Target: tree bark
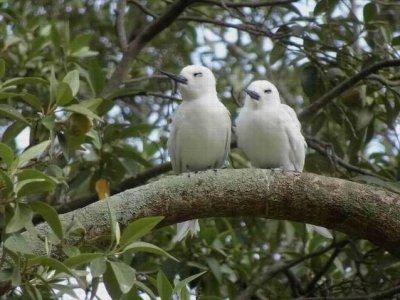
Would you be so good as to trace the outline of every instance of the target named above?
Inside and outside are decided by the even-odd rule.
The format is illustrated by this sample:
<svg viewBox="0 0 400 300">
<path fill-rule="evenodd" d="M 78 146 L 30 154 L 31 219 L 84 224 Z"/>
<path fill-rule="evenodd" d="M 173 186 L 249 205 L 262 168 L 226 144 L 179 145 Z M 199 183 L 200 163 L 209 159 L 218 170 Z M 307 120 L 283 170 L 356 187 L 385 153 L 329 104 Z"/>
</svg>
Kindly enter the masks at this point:
<svg viewBox="0 0 400 300">
<path fill-rule="evenodd" d="M 110 226 L 107 202 L 114 208 L 118 222 L 122 225 L 126 225 L 136 219 L 148 216 L 166 216 L 163 225 L 172 224 L 192 219 L 214 217 L 231 217 L 248 216 L 287 220 L 315 224 L 367 239 L 386 249 L 394 255 L 400 257 L 400 195 L 375 187 L 344 180 L 307 173 L 287 172 L 258 169 L 227 169 L 215 171 L 211 170 L 197 173 L 167 176 L 159 180 L 137 188 L 125 191 L 72 212 L 60 215 L 63 225 L 67 228 L 75 219 L 86 229 L 83 239 L 68 239 L 65 244 L 75 245 L 82 240 L 88 242 L 99 236 L 110 234 Z M 24 232 L 24 236 L 36 254 L 45 254 L 44 242 L 37 237 Z M 36 227 L 41 235 L 47 235 L 51 228 L 44 222 Z M 55 258 L 60 255 L 54 252 Z"/>
</svg>

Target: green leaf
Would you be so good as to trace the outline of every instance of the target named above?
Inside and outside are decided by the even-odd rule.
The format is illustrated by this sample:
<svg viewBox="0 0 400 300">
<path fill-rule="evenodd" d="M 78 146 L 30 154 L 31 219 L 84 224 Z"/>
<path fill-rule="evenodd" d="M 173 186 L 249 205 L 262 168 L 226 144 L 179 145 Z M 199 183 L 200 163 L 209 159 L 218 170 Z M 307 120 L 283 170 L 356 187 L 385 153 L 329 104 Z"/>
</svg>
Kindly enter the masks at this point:
<svg viewBox="0 0 400 300">
<path fill-rule="evenodd" d="M 66 75 L 63 80 L 64 83 L 67 83 L 70 88 L 70 89 L 72 92 L 72 96 L 76 96 L 79 90 L 79 71 L 77 70 L 73 70 L 66 74 Z"/>
<path fill-rule="evenodd" d="M 96 259 L 102 259 L 104 262 L 104 254 L 100 253 L 84 253 L 78 255 L 67 258 L 63 263 L 68 267 L 71 268 L 75 268 L 84 264 L 91 262 Z"/>
<path fill-rule="evenodd" d="M 58 82 L 55 76 L 55 74 L 54 67 L 51 67 L 50 80 L 49 78 L 50 86 L 50 104 L 51 104 L 55 101 L 57 93 L 58 87 Z"/>
<path fill-rule="evenodd" d="M 135 270 L 133 269 L 128 265 L 122 262 L 116 261 L 111 261 L 110 260 L 109 265 L 111 268 L 118 283 L 119 288 L 123 294 L 128 293 L 133 286 L 136 280 L 136 277 Z"/>
<path fill-rule="evenodd" d="M 19 171 L 16 175 L 18 179 L 18 180 L 37 179 L 37 178 L 44 179 L 44 180 L 52 182 L 53 184 L 57 184 L 57 180 L 49 176 L 38 170 L 34 169 L 26 169 Z"/>
<path fill-rule="evenodd" d="M 150 288 L 142 282 L 138 281 L 136 281 L 135 284 L 136 287 L 140 290 L 144 292 L 149 295 L 152 299 L 157 299 L 156 295 L 155 295 L 151 289 L 152 288 Z"/>
<path fill-rule="evenodd" d="M 96 111 L 98 107 L 102 104 L 104 100 L 101 98 L 96 98 L 92 99 L 86 100 L 80 102 L 79 105 L 81 105 L 85 107 L 91 111 Z"/>
<path fill-rule="evenodd" d="M 3 143 L 0 143 L 0 164 L 3 163 L 5 163 L 8 169 L 10 167 L 14 159 L 14 153 L 12 149 L 7 145 Z"/>
<path fill-rule="evenodd" d="M 5 87 L 10 86 L 24 84 L 31 84 L 35 85 L 40 84 L 48 84 L 50 83 L 46 80 L 41 78 L 35 77 L 16 77 L 18 78 L 13 78 L 6 81 L 1 85 L 1 87 Z"/>
<path fill-rule="evenodd" d="M 217 259 L 214 257 L 208 257 L 205 259 L 208 265 L 216 279 L 217 279 L 218 283 L 221 283 L 222 281 L 222 275 L 221 266 Z"/>
<path fill-rule="evenodd" d="M 119 287 L 119 283 L 115 275 L 110 263 L 107 263 L 107 268 L 103 276 L 103 281 L 107 291 L 112 299 L 120 299 L 123 294 L 120 288 Z"/>
<path fill-rule="evenodd" d="M 87 116 L 90 118 L 99 120 L 100 122 L 101 120 L 101 118 L 83 105 L 77 104 L 72 104 L 72 105 L 65 107 L 63 107 L 63 110 L 79 113 Z"/>
<path fill-rule="evenodd" d="M 82 48 L 75 52 L 71 53 L 71 56 L 79 58 L 85 58 L 94 56 L 98 55 L 98 53 L 97 51 L 93 51 L 88 47 L 82 47 Z"/>
<path fill-rule="evenodd" d="M 87 79 L 92 90 L 94 96 L 99 96 L 103 89 L 106 81 L 105 75 L 103 70 L 97 61 L 97 60 L 93 59 L 89 62 L 88 69 L 87 67 L 88 72 Z"/>
<path fill-rule="evenodd" d="M 0 282 L 8 281 L 11 280 L 12 274 L 12 270 L 10 269 L 5 269 L 0 271 Z"/>
<path fill-rule="evenodd" d="M 392 46 L 399 46 L 400 44 L 400 34 L 399 36 L 393 37 L 392 40 Z"/>
<path fill-rule="evenodd" d="M 77 256 L 79 256 L 81 253 L 78 247 L 70 245 L 67 245 L 63 247 L 63 251 L 67 256 L 69 258 Z M 65 264 L 65 261 L 64 262 Z"/>
<path fill-rule="evenodd" d="M 1 115 L 10 119 L 19 121 L 27 125 L 31 125 L 29 123 L 19 111 L 7 104 L 0 104 L 0 117 Z"/>
<path fill-rule="evenodd" d="M 115 222 L 115 240 L 117 245 L 119 244 L 121 236 L 121 232 L 119 223 L 117 222 Z"/>
<path fill-rule="evenodd" d="M 329 239 L 333 239 L 333 237 L 329 230 L 328 229 L 324 227 L 318 226 L 311 224 L 306 224 L 306 227 L 308 231 L 314 231 L 326 238 Z"/>
<path fill-rule="evenodd" d="M 323 94 L 324 90 L 324 83 L 322 75 L 320 71 L 316 66 L 312 65 L 306 65 L 303 69 L 301 73 L 301 84 L 304 92 L 307 96 L 313 100 L 314 99 Z"/>
<path fill-rule="evenodd" d="M 355 126 L 356 130 L 360 130 L 366 128 L 372 122 L 375 115 L 374 112 L 369 109 L 365 108 L 360 110 L 359 110 L 356 115 L 357 119 Z"/>
<path fill-rule="evenodd" d="M 363 11 L 364 22 L 366 23 L 370 23 L 370 22 L 375 20 L 378 16 L 378 8 L 376 4 L 371 2 L 369 3 L 368 3 L 364 6 Z"/>
<path fill-rule="evenodd" d="M 4 76 L 6 68 L 5 67 L 5 60 L 2 58 L 0 58 L 0 78 Z"/>
<path fill-rule="evenodd" d="M 60 47 L 62 42 L 61 39 L 61 37 L 57 27 L 55 24 L 52 24 L 50 32 L 50 35 L 52 42 L 55 47 Z"/>
<path fill-rule="evenodd" d="M 110 203 L 109 201 L 106 201 L 109 214 L 110 221 L 111 239 L 111 243 L 115 242 L 116 245 L 118 245 L 120 241 L 120 236 L 118 236 L 120 232 L 119 231 L 119 226 L 116 219 L 115 209 L 114 208 Z"/>
<path fill-rule="evenodd" d="M 76 278 L 78 277 L 73 273 L 73 271 L 66 266 L 66 265 L 59 261 L 53 258 L 46 256 L 37 256 L 27 260 L 27 266 L 29 267 L 37 265 L 45 266 L 49 267 L 53 269 L 58 273 L 64 273 L 72 276 Z"/>
<path fill-rule="evenodd" d="M 15 233 L 8 237 L 4 243 L 4 246 L 11 251 L 15 252 L 16 253 L 29 254 L 33 254 L 32 250 L 29 245 L 25 238 L 20 234 L 19 233 Z"/>
<path fill-rule="evenodd" d="M 0 92 L 0 99 L 6 99 L 14 97 L 18 97 L 19 95 L 18 93 L 2 92 Z"/>
<path fill-rule="evenodd" d="M 143 152 L 141 152 L 136 149 L 131 145 L 124 144 L 122 145 L 118 145 L 113 147 L 113 149 L 112 153 L 117 157 L 124 157 L 128 159 L 132 159 L 136 162 L 149 169 L 152 165 L 150 162 L 143 157 Z"/>
<path fill-rule="evenodd" d="M 35 169 L 26 169 L 17 173 L 18 182 L 17 185 L 16 192 L 19 197 L 22 197 L 27 195 L 36 193 L 41 192 L 48 192 L 54 189 L 58 182 L 56 179 L 47 175 L 42 172 Z M 40 182 L 40 184 L 37 183 Z"/>
<path fill-rule="evenodd" d="M 47 140 L 29 148 L 20 155 L 17 162 L 17 167 L 20 168 L 22 167 L 31 160 L 41 155 L 47 148 L 50 144 L 50 140 Z"/>
<path fill-rule="evenodd" d="M 19 95 L 22 100 L 33 108 L 38 111 L 41 111 L 43 107 L 42 106 L 40 99 L 34 95 L 27 93 L 23 93 Z"/>
<path fill-rule="evenodd" d="M 91 295 L 89 300 L 99 299 L 95 296 L 97 295 L 98 288 L 100 284 L 100 278 L 98 277 L 93 277 L 91 283 Z"/>
<path fill-rule="evenodd" d="M 133 222 L 126 227 L 123 232 L 121 238 L 120 243 L 121 247 L 124 247 L 133 242 L 139 239 L 148 233 L 159 223 L 162 221 L 164 217 L 156 216 L 158 217 L 150 217 L 142 218 Z"/>
<path fill-rule="evenodd" d="M 14 211 L 14 214 L 10 221 L 7 224 L 6 229 L 6 233 L 12 233 L 20 230 L 25 227 L 26 223 L 31 221 L 33 214 L 32 212 L 26 204 L 20 204 L 16 203 Z"/>
<path fill-rule="evenodd" d="M 173 291 L 176 293 L 179 293 L 181 290 L 182 289 L 187 286 L 187 284 L 199 277 L 206 273 L 208 271 L 203 271 L 203 272 L 196 274 L 186 278 L 181 281 L 175 286 Z"/>
<path fill-rule="evenodd" d="M 7 128 L 3 133 L 1 140 L 4 143 L 12 143 L 15 138 L 21 131 L 27 127 L 27 125 L 24 121 L 24 123 L 17 121 L 16 121 L 9 126 Z"/>
<path fill-rule="evenodd" d="M 282 58 L 285 54 L 286 49 L 285 46 L 280 43 L 276 43 L 272 49 L 270 53 L 269 61 L 271 66 L 273 65 Z"/>
<path fill-rule="evenodd" d="M 55 209 L 51 206 L 44 202 L 40 201 L 34 201 L 29 204 L 30 206 L 34 211 L 42 216 L 51 228 L 57 237 L 61 240 L 63 239 L 63 234 L 64 234 L 62 225 L 58 215 Z"/>
<path fill-rule="evenodd" d="M 61 106 L 63 106 L 69 103 L 73 100 L 73 94 L 70 87 L 67 83 L 63 82 L 60 82 L 58 85 L 56 97 L 56 103 Z"/>
<path fill-rule="evenodd" d="M 92 40 L 93 35 L 88 33 L 84 34 L 81 34 L 75 37 L 74 38 L 72 42 L 71 41 L 70 46 L 69 48 L 71 53 L 75 52 L 84 47 L 90 46 L 89 45 L 91 38 Z"/>
<path fill-rule="evenodd" d="M 105 258 L 104 256 L 93 259 L 90 263 L 90 267 L 91 273 L 93 277 L 98 277 L 104 274 L 106 270 L 107 267 Z"/>
<path fill-rule="evenodd" d="M 316 5 L 313 12 L 314 16 L 317 16 L 326 13 L 331 13 L 334 9 L 338 2 L 338 0 L 320 0 Z"/>
<path fill-rule="evenodd" d="M 37 193 L 46 192 L 53 190 L 54 186 L 55 185 L 51 183 L 42 178 L 33 178 L 35 179 L 30 179 L 22 180 L 18 181 L 16 185 L 15 192 L 16 193 L 18 197 L 22 197 L 35 194 Z"/>
<path fill-rule="evenodd" d="M 143 300 L 143 299 L 140 295 L 139 291 L 138 290 L 134 285 L 130 291 L 122 296 L 120 299 L 121 300 Z"/>
<path fill-rule="evenodd" d="M 13 184 L 11 179 L 8 174 L 7 174 L 2 170 L 0 168 L 0 197 L 7 198 L 12 191 L 13 191 Z"/>
<path fill-rule="evenodd" d="M 157 289 L 161 300 L 170 300 L 173 292 L 173 289 L 171 284 L 165 274 L 160 270 L 157 275 Z"/>
<path fill-rule="evenodd" d="M 53 115 L 49 115 L 51 116 L 47 116 L 43 118 L 42 117 L 41 123 L 47 128 L 45 129 L 52 130 L 54 129 L 56 124 L 55 121 L 55 116 Z"/>
<path fill-rule="evenodd" d="M 21 285 L 21 266 L 19 262 L 15 267 L 14 267 L 11 281 L 11 285 L 14 287 L 17 287 Z"/>
<path fill-rule="evenodd" d="M 139 252 L 145 252 L 152 253 L 157 255 L 166 256 L 176 261 L 178 261 L 176 258 L 171 255 L 161 248 L 152 244 L 145 242 L 133 242 L 125 247 L 122 251 Z"/>
</svg>

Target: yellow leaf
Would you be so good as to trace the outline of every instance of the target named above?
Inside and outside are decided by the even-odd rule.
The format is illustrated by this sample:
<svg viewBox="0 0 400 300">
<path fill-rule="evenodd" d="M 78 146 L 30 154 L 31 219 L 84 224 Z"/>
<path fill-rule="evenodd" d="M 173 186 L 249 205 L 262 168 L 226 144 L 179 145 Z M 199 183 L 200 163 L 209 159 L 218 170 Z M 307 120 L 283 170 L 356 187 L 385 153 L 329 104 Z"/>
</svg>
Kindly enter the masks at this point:
<svg viewBox="0 0 400 300">
<path fill-rule="evenodd" d="M 95 187 L 99 200 L 101 200 L 110 196 L 110 184 L 108 180 L 103 178 L 101 178 L 96 181 Z"/>
</svg>

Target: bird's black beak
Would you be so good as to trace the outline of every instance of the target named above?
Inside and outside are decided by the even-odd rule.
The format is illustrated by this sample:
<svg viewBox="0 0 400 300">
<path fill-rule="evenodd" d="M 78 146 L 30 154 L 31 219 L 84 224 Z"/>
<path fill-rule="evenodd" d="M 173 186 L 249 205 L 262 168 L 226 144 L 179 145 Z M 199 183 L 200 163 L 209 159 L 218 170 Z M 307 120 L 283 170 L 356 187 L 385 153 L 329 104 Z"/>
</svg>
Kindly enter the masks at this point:
<svg viewBox="0 0 400 300">
<path fill-rule="evenodd" d="M 253 99 L 259 101 L 260 97 L 260 96 L 257 92 L 249 90 L 250 89 L 245 89 L 244 91 Z"/>
<path fill-rule="evenodd" d="M 163 74 L 167 76 L 173 80 L 179 83 L 183 84 L 187 84 L 188 80 L 187 78 L 181 75 L 178 75 L 163 71 L 159 71 Z"/>
</svg>

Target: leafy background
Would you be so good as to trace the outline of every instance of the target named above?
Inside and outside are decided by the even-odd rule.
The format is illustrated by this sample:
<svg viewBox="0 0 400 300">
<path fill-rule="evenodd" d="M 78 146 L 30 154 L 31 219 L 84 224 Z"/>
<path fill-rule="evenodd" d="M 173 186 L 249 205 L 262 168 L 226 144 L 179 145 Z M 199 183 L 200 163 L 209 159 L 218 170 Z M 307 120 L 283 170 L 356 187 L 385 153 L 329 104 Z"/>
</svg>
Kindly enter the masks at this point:
<svg viewBox="0 0 400 300">
<path fill-rule="evenodd" d="M 57 214 L 79 208 L 106 196 L 156 179 L 169 171 L 166 143 L 170 117 L 180 101 L 174 85 L 158 71 L 179 72 L 184 65 L 195 63 L 209 66 L 217 77 L 219 97 L 235 117 L 243 99 L 242 91 L 252 80 L 265 78 L 275 83 L 280 91 L 282 100 L 298 111 L 309 146 L 305 171 L 375 185 L 399 192 L 399 142 L 400 79 L 398 73 L 400 41 L 400 10 L 397 1 L 335 0 L 312 0 L 286 1 L 278 5 L 239 5 L 242 1 L 194 1 L 168 28 L 152 39 L 132 61 L 129 78 L 110 86 L 110 79 L 122 58 L 126 44 L 118 22 L 123 25 L 127 41 L 135 40 L 143 29 L 171 6 L 172 1 L 42 0 L 4 1 L 0 2 L 0 136 L 0 218 L 2 249 L 1 291 L 9 296 L 36 299 L 58 298 L 67 294 L 74 296 L 74 288 L 79 288 L 92 300 L 103 281 L 111 298 L 139 299 L 143 297 L 170 299 L 172 294 L 185 300 L 190 293 L 200 295 L 202 299 L 284 299 L 294 297 L 342 297 L 392 291 L 391 296 L 395 295 L 400 276 L 399 261 L 383 250 L 366 241 L 336 232 L 332 241 L 300 224 L 290 222 L 243 218 L 237 219 L 218 218 L 201 221 L 202 230 L 199 236 L 178 244 L 171 243 L 175 228 L 167 227 L 149 233 L 161 219 L 153 218 L 138 221 L 122 230 L 111 216 L 113 230 L 102 247 L 84 244 L 78 247 L 63 247 L 63 238 L 83 234 L 78 223 L 67 228 L 60 223 Z M 35 256 L 20 233 L 24 229 L 36 235 L 34 224 L 44 219 L 50 224 L 54 234 L 45 238 L 48 247 L 59 247 L 65 258 L 62 262 L 50 256 Z M 235 147 L 229 157 L 229 168 L 241 168 L 250 166 L 242 153 Z M 339 85 L 361 73 L 361 78 L 329 97 L 322 109 L 310 110 Z M 368 74 L 361 71 L 383 62 L 384 66 Z"/>
</svg>

